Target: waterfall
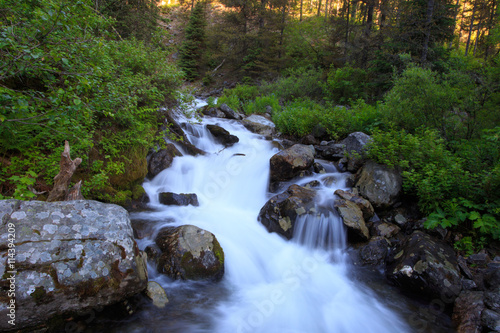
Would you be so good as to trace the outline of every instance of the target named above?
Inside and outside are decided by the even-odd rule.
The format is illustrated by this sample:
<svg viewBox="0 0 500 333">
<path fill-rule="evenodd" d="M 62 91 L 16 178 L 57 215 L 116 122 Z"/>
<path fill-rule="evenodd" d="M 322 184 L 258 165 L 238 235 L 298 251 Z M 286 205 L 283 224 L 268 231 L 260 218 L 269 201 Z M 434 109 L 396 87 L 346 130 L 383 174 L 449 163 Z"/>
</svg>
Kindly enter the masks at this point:
<svg viewBox="0 0 500 333">
<path fill-rule="evenodd" d="M 271 143 L 248 131 L 239 122 L 223 119 L 205 118 L 199 124 L 185 122 L 184 127 L 190 140 L 209 154 L 195 157 L 191 156 L 176 157 L 171 166 L 143 185 L 150 199 L 153 210 L 132 214 L 132 218 L 150 221 L 157 231 L 162 227 L 192 224 L 212 232 L 217 238 L 225 253 L 225 276 L 219 284 L 194 282 L 174 281 L 160 275 L 150 268 L 150 279 L 158 281 L 167 291 L 172 302 L 178 305 L 160 315 L 157 310 L 146 311 L 141 325 L 129 325 L 121 331 L 136 332 L 206 332 L 229 333 L 243 332 L 262 333 L 329 333 L 409 332 L 410 328 L 392 309 L 378 301 L 372 292 L 348 278 L 350 267 L 344 258 L 345 234 L 340 218 L 331 210 L 327 209 L 316 215 L 302 215 L 296 222 L 294 239 L 287 241 L 278 235 L 267 231 L 257 219 L 260 209 L 273 194 L 267 192 L 269 177 L 269 158 L 279 151 Z M 334 190 L 345 186 L 344 177 L 332 166 L 327 166 L 327 174 L 316 174 L 300 181 L 299 185 L 312 180 L 320 180 L 318 204 L 330 208 Z M 199 207 L 186 206 L 180 207 L 160 205 L 157 194 L 168 191 L 178 193 L 196 193 L 200 203 Z M 206 129 L 206 124 L 217 124 L 239 138 L 240 142 L 227 149 L 215 142 Z M 196 299 L 183 314 L 179 314 L 185 306 L 183 302 L 191 298 Z M 150 238 L 138 241 L 141 248 L 154 241 Z"/>
</svg>

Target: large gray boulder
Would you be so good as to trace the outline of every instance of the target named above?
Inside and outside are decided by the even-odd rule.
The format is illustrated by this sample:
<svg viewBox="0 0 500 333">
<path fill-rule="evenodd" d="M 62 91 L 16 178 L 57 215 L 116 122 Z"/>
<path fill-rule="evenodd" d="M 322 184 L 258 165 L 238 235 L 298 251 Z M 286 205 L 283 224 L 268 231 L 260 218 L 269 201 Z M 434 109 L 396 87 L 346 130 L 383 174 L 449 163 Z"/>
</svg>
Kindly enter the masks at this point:
<svg viewBox="0 0 500 333">
<path fill-rule="evenodd" d="M 127 211 L 119 206 L 84 200 L 47 203 L 36 201 L 27 202 L 14 200 L 0 201 L 0 219 L 3 232 L 0 236 L 0 273 L 2 286 L 8 286 L 15 281 L 15 328 L 5 320 L 0 320 L 0 330 L 20 329 L 37 325 L 41 325 L 52 317 L 69 312 L 82 312 L 115 303 L 142 292 L 147 286 L 147 271 L 144 257 L 137 247 Z M 0 316 L 6 319 L 9 312 L 8 306 L 12 299 L 5 294 L 0 300 Z M 15 260 L 8 260 L 11 252 L 15 253 Z"/>
<path fill-rule="evenodd" d="M 386 166 L 378 164 L 373 161 L 367 161 L 356 177 L 356 182 L 355 186 L 358 190 L 361 196 L 369 200 L 372 205 L 377 209 L 386 209 L 395 204 L 402 192 L 402 178 L 399 172 Z"/>
<path fill-rule="evenodd" d="M 432 299 L 436 298 L 446 300 L 451 304 L 459 294 L 462 288 L 460 271 L 455 253 L 452 247 L 445 243 L 421 231 L 415 231 L 409 236 L 387 257 L 386 264 L 386 274 L 389 280 L 408 291 L 412 291 L 417 294 Z"/>
<path fill-rule="evenodd" d="M 260 115 L 250 115 L 249 117 L 245 118 L 242 122 L 245 127 L 254 133 L 256 133 L 265 136 L 271 136 L 276 133 L 275 126 L 273 122 Z"/>
<path fill-rule="evenodd" d="M 312 145 L 307 146 L 300 144 L 296 144 L 291 147 L 280 152 L 271 157 L 270 162 L 270 172 L 271 182 L 289 180 L 299 175 L 300 173 L 309 169 L 313 166 L 315 151 Z"/>
<path fill-rule="evenodd" d="M 343 140 L 339 143 L 345 145 L 345 150 L 346 148 L 348 162 L 347 163 L 347 170 L 354 173 L 362 166 L 365 160 L 366 146 L 372 138 L 368 135 L 361 132 L 355 132 L 350 134 Z"/>
<path fill-rule="evenodd" d="M 182 156 L 182 154 L 172 143 L 168 143 L 163 150 L 162 149 L 157 152 L 153 153 L 149 159 L 148 164 L 148 178 L 153 178 L 157 175 L 162 171 L 170 167 L 173 161 L 176 156 Z"/>
<path fill-rule="evenodd" d="M 175 279 L 192 280 L 209 280 L 218 281 L 223 277 L 224 271 L 224 253 L 219 243 L 214 235 L 208 231 L 204 230 L 192 225 L 185 225 L 178 227 L 168 227 L 161 229 L 155 240 L 156 243 L 162 252 L 158 261 L 158 271 L 167 275 Z"/>
<path fill-rule="evenodd" d="M 290 240 L 293 236 L 293 232 L 295 223 L 298 216 L 308 213 L 315 207 L 314 200 L 316 195 L 316 191 L 293 184 L 286 191 L 271 198 L 261 209 L 258 216 L 258 220 L 264 225 L 269 232 L 275 232 Z"/>
</svg>

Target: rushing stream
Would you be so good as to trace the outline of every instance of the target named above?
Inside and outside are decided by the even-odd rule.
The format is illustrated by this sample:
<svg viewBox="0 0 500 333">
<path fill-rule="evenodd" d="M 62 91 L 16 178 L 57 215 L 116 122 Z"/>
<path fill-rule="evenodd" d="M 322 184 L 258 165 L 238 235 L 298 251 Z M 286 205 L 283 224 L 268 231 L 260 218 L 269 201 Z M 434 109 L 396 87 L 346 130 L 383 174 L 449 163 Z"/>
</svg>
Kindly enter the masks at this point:
<svg viewBox="0 0 500 333">
<path fill-rule="evenodd" d="M 174 281 L 157 273 L 153 267 L 149 268 L 150 279 L 159 282 L 167 292 L 170 302 L 165 309 L 157 309 L 150 305 L 110 332 L 206 332 L 229 333 L 246 332 L 321 333 L 416 332 L 407 322 L 404 306 L 390 299 L 382 300 L 366 284 L 353 279 L 352 268 L 346 257 L 346 236 L 340 219 L 333 213 L 325 213 L 317 217 L 298 218 L 293 239 L 289 242 L 276 234 L 268 232 L 257 219 L 260 209 L 273 194 L 268 192 L 269 158 L 279 151 L 273 144 L 250 132 L 237 122 L 223 119 L 205 118 L 198 124 L 185 123 L 186 131 L 192 143 L 209 153 L 205 156 L 190 156 L 176 157 L 171 167 L 143 185 L 151 200 L 151 210 L 132 214 L 133 219 L 152 224 L 156 231 L 165 226 L 194 225 L 212 232 L 217 238 L 225 253 L 225 274 L 221 283 Z M 317 174 L 297 181 L 300 186 L 314 179 L 322 182 L 318 204 L 333 206 L 333 191 L 345 186 L 345 175 L 336 171 L 334 166 L 324 162 L 327 174 Z M 197 193 L 200 206 L 166 206 L 158 203 L 158 192 Z M 216 143 L 205 127 L 206 124 L 218 124 L 240 139 L 238 143 L 228 149 Z M 139 247 L 143 249 L 153 242 L 154 237 L 138 240 Z"/>
</svg>

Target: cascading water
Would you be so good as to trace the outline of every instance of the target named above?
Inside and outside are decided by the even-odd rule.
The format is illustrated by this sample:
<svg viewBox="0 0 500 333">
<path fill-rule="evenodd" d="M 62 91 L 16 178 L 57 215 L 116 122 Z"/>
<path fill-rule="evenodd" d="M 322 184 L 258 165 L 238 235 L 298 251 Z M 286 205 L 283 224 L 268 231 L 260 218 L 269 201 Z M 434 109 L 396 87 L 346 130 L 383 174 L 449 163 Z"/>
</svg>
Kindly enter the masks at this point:
<svg viewBox="0 0 500 333">
<path fill-rule="evenodd" d="M 271 143 L 248 131 L 236 121 L 206 118 L 201 123 L 184 125 L 189 139 L 208 154 L 204 156 L 185 156 L 175 158 L 173 164 L 153 179 L 145 183 L 144 187 L 151 200 L 152 211 L 131 214 L 133 218 L 154 222 L 156 231 L 166 225 L 173 226 L 191 224 L 212 232 L 217 238 L 225 253 L 225 274 L 221 283 L 209 283 L 172 281 L 150 269 L 150 278 L 162 284 L 174 304 L 163 313 L 153 309 L 144 313 L 141 324 L 129 325 L 119 331 L 138 332 L 216 332 L 225 333 L 248 332 L 327 333 L 389 332 L 400 333 L 410 331 L 409 327 L 389 308 L 378 301 L 372 292 L 350 280 L 348 276 L 349 266 L 344 258 L 345 234 L 341 221 L 333 212 L 324 212 L 315 216 L 304 215 L 296 221 L 295 238 L 288 242 L 276 234 L 270 233 L 257 221 L 258 212 L 271 195 L 267 190 L 269 174 L 269 158 L 279 151 Z M 299 186 L 313 179 L 323 181 L 318 191 L 321 205 L 333 200 L 333 191 L 344 186 L 344 177 L 331 166 L 327 166 L 327 173 L 300 180 Z M 196 193 L 200 203 L 199 207 L 187 206 L 180 207 L 159 205 L 158 196 L 159 192 Z M 204 126 L 216 123 L 238 137 L 240 142 L 229 148 L 217 144 Z M 155 238 L 139 240 L 139 245 L 142 249 Z"/>
</svg>

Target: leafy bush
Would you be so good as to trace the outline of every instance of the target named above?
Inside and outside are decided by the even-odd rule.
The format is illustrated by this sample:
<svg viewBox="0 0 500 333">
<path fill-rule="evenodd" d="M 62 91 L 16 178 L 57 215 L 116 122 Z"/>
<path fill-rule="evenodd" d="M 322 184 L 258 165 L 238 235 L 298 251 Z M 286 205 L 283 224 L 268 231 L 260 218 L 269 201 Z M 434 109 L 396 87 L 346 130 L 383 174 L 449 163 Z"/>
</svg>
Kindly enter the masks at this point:
<svg viewBox="0 0 500 333">
<path fill-rule="evenodd" d="M 325 108 L 311 100 L 305 99 L 299 99 L 286 105 L 283 109 L 283 111 L 273 115 L 273 120 L 279 131 L 288 134 L 300 136 L 304 136 L 310 133 L 321 117 L 324 117 Z"/>
<path fill-rule="evenodd" d="M 243 111 L 243 105 L 252 101 L 260 94 L 259 90 L 257 86 L 245 85 L 238 85 L 232 89 L 225 89 L 222 96 L 217 100 L 217 105 L 226 104 L 234 110 Z"/>
<path fill-rule="evenodd" d="M 500 238 L 500 227 L 498 222 L 500 218 L 500 147 L 497 143 L 500 130 L 498 126 L 494 131 L 486 131 L 481 138 L 468 142 L 462 142 L 466 147 L 461 150 L 452 151 L 448 149 L 446 143 L 434 129 L 418 129 L 415 134 L 410 134 L 402 130 L 392 130 L 385 132 L 378 131 L 373 134 L 373 140 L 369 145 L 369 153 L 370 157 L 381 163 L 401 168 L 404 180 L 403 185 L 406 192 L 416 195 L 419 200 L 419 206 L 424 213 L 429 214 L 426 226 L 430 228 L 439 225 L 443 227 L 460 227 L 474 233 L 487 235 L 496 239 Z M 478 153 L 473 160 L 467 160 L 473 146 Z"/>
<path fill-rule="evenodd" d="M 358 68 L 354 68 L 348 65 L 339 69 L 332 68 L 328 74 L 327 84 L 328 90 L 327 97 L 336 103 L 343 104 L 348 104 L 351 100 L 366 99 L 366 94 L 367 74 L 365 70 Z"/>
<path fill-rule="evenodd" d="M 318 100 L 318 101 L 323 99 L 323 92 L 324 86 L 322 76 L 322 72 L 316 69 L 308 67 L 302 67 L 295 69 L 290 69 L 286 71 L 284 76 L 280 78 L 275 82 L 263 84 L 260 88 L 261 93 L 265 95 L 274 94 L 279 99 L 286 101 L 292 101 L 299 98 L 306 98 Z"/>
<path fill-rule="evenodd" d="M 254 113 L 259 114 L 263 114 L 267 112 L 269 106 L 271 110 L 271 114 L 278 112 L 281 108 L 278 98 L 274 95 L 267 96 L 257 97 L 254 101 L 244 104 L 243 109 L 245 113 L 249 115 Z"/>
<path fill-rule="evenodd" d="M 97 179 L 84 184 L 90 192 L 102 170 L 93 171 L 92 166 L 95 161 L 102 161 L 105 175 L 110 177 L 131 167 L 135 162 L 126 157 L 133 147 L 149 147 L 153 142 L 159 120 L 157 107 L 171 97 L 174 90 L 181 83 L 182 73 L 174 66 L 166 61 L 166 54 L 160 49 L 152 47 L 134 39 L 114 40 L 114 34 L 110 33 L 113 22 L 95 13 L 92 1 L 69 2 L 64 0 L 16 1 L 5 1 L 5 9 L 2 14 L 6 24 L 0 27 L 0 56 L 4 65 L 0 70 L 0 151 L 2 155 L 2 178 L 0 182 L 0 191 L 5 198 L 32 190 L 49 190 L 57 170 L 65 139 L 70 142 L 72 156 L 81 157 L 83 161 L 77 172 L 81 171 L 80 177 L 88 180 Z M 104 176 L 100 183 L 110 185 Z M 115 168 L 121 162 L 123 167 Z"/>
</svg>

